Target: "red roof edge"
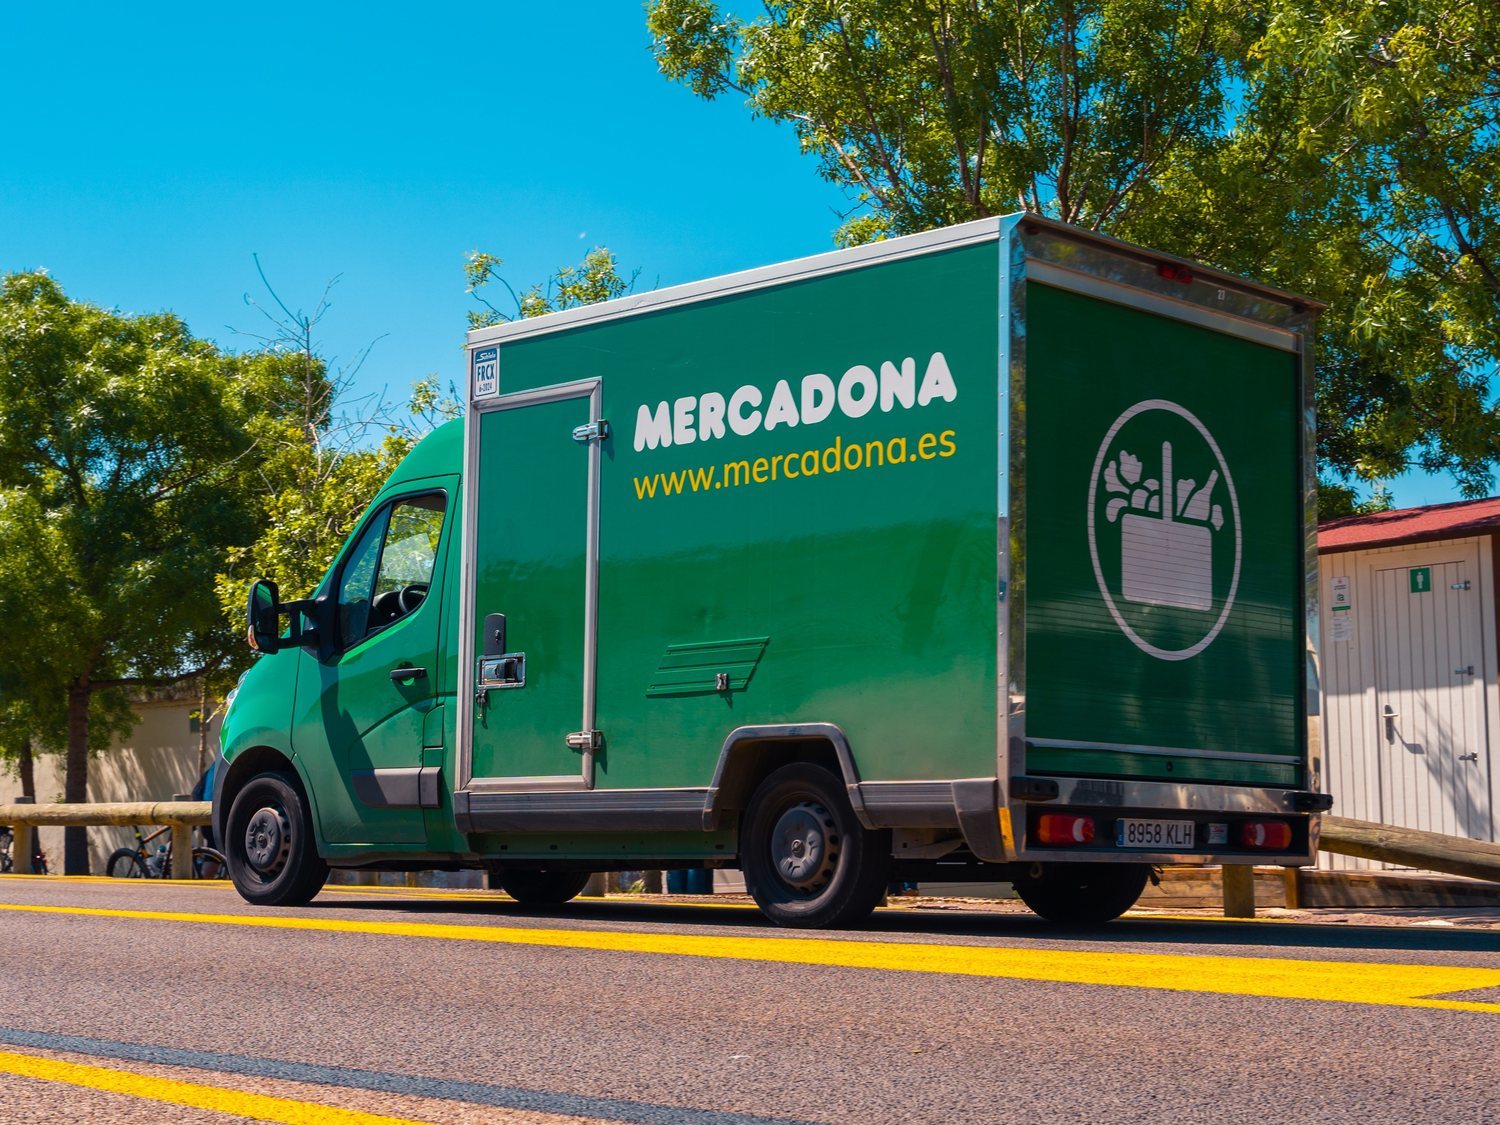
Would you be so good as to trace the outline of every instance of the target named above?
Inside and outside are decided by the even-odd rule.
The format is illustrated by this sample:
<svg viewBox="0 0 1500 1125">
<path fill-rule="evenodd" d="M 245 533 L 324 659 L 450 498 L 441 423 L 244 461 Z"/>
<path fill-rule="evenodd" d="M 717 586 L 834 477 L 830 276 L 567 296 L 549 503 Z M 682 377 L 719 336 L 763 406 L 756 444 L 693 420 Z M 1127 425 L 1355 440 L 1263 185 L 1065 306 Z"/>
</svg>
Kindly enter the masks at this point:
<svg viewBox="0 0 1500 1125">
<path fill-rule="evenodd" d="M 1414 543 L 1500 532 L 1500 496 L 1485 499 L 1455 502 L 1338 518 L 1321 523 L 1318 533 L 1318 553 Z"/>
</svg>

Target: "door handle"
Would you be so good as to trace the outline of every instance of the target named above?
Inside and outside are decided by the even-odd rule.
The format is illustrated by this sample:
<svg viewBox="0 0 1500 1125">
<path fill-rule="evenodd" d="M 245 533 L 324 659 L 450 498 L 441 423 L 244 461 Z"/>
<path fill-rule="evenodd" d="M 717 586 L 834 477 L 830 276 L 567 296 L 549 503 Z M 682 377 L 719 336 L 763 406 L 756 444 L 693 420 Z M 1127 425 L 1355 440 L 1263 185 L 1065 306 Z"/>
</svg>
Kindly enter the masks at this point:
<svg viewBox="0 0 1500 1125">
<path fill-rule="evenodd" d="M 1395 721 L 1399 716 L 1399 712 L 1395 711 L 1390 705 L 1385 705 L 1383 717 L 1385 724 L 1385 732 L 1386 740 L 1392 743 L 1396 741 Z"/>
<path fill-rule="evenodd" d="M 417 680 L 426 678 L 427 671 L 424 667 L 404 666 L 393 669 L 390 673 L 390 680 L 398 683 Z"/>
</svg>

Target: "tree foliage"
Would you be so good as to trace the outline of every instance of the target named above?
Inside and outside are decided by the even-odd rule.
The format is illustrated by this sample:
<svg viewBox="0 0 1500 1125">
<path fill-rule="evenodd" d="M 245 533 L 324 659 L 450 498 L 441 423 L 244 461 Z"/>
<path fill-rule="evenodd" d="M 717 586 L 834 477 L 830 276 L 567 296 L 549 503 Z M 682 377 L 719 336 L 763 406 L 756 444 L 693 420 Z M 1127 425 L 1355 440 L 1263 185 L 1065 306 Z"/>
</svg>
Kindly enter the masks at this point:
<svg viewBox="0 0 1500 1125">
<path fill-rule="evenodd" d="M 42 273 L 8 275 L 0 286 L 0 556 L 25 585 L 5 596 L 21 604 L 2 630 L 43 617 L 40 633 L 4 637 L 7 655 L 32 672 L 28 688 L 39 699 L 60 687 L 67 702 L 65 800 L 86 800 L 88 752 L 101 733 L 93 724 L 95 695 L 101 691 L 175 680 L 194 674 L 225 651 L 214 608 L 212 580 L 226 546 L 249 540 L 253 517 L 233 483 L 234 468 L 252 442 L 227 392 L 226 361 L 211 344 L 197 340 L 170 314 L 128 316 L 69 299 L 58 284 Z M 81 831 L 68 835 L 66 870 L 87 870 L 86 846 Z M 32 721 L 45 727 L 50 711 L 38 704 Z"/>
<path fill-rule="evenodd" d="M 641 271 L 637 270 L 626 279 L 619 274 L 616 256 L 603 246 L 592 249 L 578 265 L 561 267 L 548 281 L 535 284 L 519 293 L 506 281 L 502 273 L 503 259 L 486 252 L 473 251 L 465 261 L 466 291 L 480 307 L 468 311 L 467 318 L 470 330 L 619 298 L 632 290 Z M 515 308 L 514 314 L 504 311 L 488 298 L 494 284 L 504 289 Z"/>
<path fill-rule="evenodd" d="M 1319 335 L 1319 450 L 1326 476 L 1336 485 L 1387 478 L 1413 466 L 1452 472 L 1466 495 L 1485 492 L 1500 445 L 1489 385 L 1500 350 L 1500 212 L 1495 193 L 1500 127 L 1500 10 L 1487 0 L 1280 0 L 1253 6 L 1238 0 L 1048 0 L 1027 4 L 971 0 L 772 0 L 754 21 L 727 16 L 712 0 L 652 0 L 647 19 L 660 69 L 704 98 L 740 95 L 751 113 L 791 125 L 823 176 L 846 189 L 852 205 L 835 239 L 845 245 L 1024 208 L 1314 295 L 1330 303 Z"/>
<path fill-rule="evenodd" d="M 242 487 L 255 512 L 258 533 L 253 541 L 230 550 L 215 581 L 219 606 L 226 625 L 238 638 L 244 635 L 246 585 L 254 578 L 271 578 L 288 599 L 310 595 L 336 553 L 377 491 L 423 430 L 456 409 L 431 378 L 414 384 L 408 419 L 395 416 L 381 396 L 354 397 L 351 385 L 370 349 L 366 348 L 345 368 L 333 373 L 320 351 L 317 328 L 332 306 L 330 295 L 338 280 L 334 277 L 310 313 L 288 306 L 261 272 L 270 303 L 266 308 L 247 296 L 247 304 L 263 313 L 265 332 L 255 336 L 263 350 L 241 359 L 239 387 L 257 453 L 247 461 Z M 215 688 L 221 697 L 229 676 L 239 674 L 253 656 L 241 643 Z"/>
</svg>

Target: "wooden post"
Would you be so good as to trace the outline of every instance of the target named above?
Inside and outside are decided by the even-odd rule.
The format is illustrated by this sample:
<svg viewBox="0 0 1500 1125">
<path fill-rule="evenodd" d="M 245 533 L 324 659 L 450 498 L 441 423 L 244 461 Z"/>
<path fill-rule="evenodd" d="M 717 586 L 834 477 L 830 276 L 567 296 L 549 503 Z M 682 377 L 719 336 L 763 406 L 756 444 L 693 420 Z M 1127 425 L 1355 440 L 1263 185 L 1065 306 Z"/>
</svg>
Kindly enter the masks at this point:
<svg viewBox="0 0 1500 1125">
<path fill-rule="evenodd" d="M 1255 917 L 1254 870 L 1252 866 L 1241 864 L 1224 864 L 1221 869 L 1223 890 L 1224 916 L 1234 918 L 1251 918 Z"/>
<path fill-rule="evenodd" d="M 194 828 L 188 824 L 179 822 L 171 824 L 171 847 L 173 859 L 173 877 L 177 879 L 193 879 L 197 877 L 192 855 Z M 173 794 L 173 802 L 182 802 L 191 800 L 191 794 Z"/>
<path fill-rule="evenodd" d="M 1289 909 L 1301 909 L 1301 886 L 1302 870 L 1298 868 L 1283 868 L 1283 879 L 1285 906 Z"/>
<path fill-rule="evenodd" d="M 12 872 L 19 874 L 31 874 L 33 856 L 35 849 L 35 828 L 29 824 L 14 824 L 12 828 Z M 13 804 L 35 804 L 34 797 L 16 797 Z"/>
</svg>

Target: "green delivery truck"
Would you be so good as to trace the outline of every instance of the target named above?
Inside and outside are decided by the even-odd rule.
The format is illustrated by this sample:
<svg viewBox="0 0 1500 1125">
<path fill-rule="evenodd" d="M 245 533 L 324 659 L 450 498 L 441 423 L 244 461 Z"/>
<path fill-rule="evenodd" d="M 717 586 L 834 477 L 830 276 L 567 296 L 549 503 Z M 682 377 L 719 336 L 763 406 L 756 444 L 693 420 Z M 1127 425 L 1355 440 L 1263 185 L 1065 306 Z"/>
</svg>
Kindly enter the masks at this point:
<svg viewBox="0 0 1500 1125">
<path fill-rule="evenodd" d="M 1156 863 L 1307 864 L 1327 800 L 1319 788 L 1311 369 L 1314 302 L 1031 215 L 973 222 L 470 333 L 467 415 L 422 440 L 382 488 L 310 599 L 282 603 L 270 582 L 252 585 L 248 624 L 259 656 L 226 715 L 213 814 L 238 891 L 254 904 L 307 902 L 333 869 L 484 869 L 522 903 L 562 904 L 599 870 L 739 868 L 763 913 L 782 925 L 839 926 L 865 918 L 891 880 L 1010 881 L 1031 908 L 1054 921 L 1106 921 L 1132 905 Z"/>
</svg>

